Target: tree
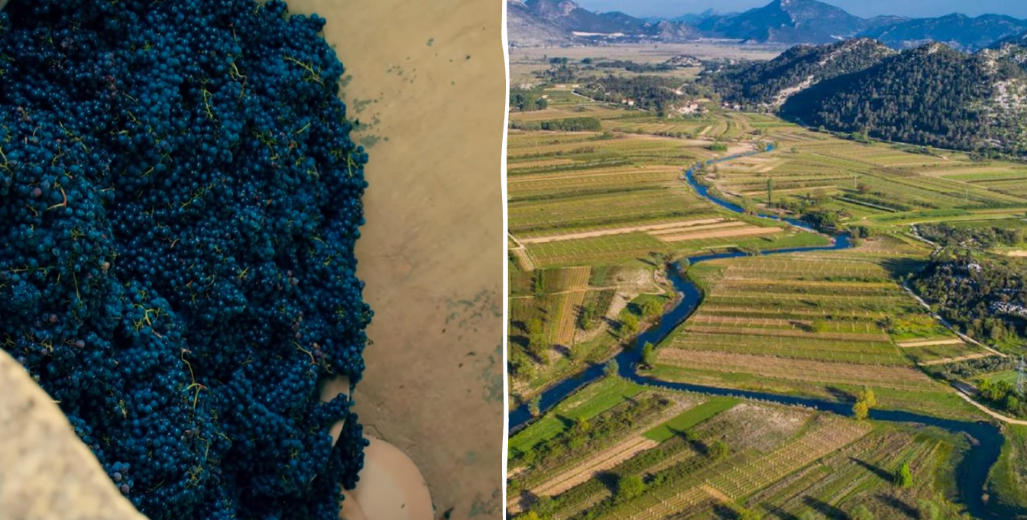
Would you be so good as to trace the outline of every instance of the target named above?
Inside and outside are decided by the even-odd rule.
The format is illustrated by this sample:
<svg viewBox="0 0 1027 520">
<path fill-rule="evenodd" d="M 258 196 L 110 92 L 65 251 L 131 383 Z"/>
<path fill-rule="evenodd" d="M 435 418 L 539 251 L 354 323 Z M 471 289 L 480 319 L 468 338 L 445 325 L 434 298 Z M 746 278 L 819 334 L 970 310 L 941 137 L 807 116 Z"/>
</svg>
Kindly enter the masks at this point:
<svg viewBox="0 0 1027 520">
<path fill-rule="evenodd" d="M 526 465 L 530 466 L 534 464 L 538 457 L 537 452 L 533 450 L 528 450 L 521 455 L 521 461 Z"/>
<path fill-rule="evenodd" d="M 537 317 L 531 319 L 528 324 L 529 346 L 530 353 L 538 359 L 538 361 L 544 364 L 548 364 L 549 360 L 548 351 L 549 347 L 548 343 L 541 320 Z"/>
<path fill-rule="evenodd" d="M 537 317 L 533 317 L 528 323 L 527 327 L 527 331 L 529 336 L 533 336 L 538 335 L 542 333 L 543 329 L 542 321 Z"/>
<path fill-rule="evenodd" d="M 620 479 L 618 483 L 617 496 L 617 501 L 627 501 L 642 495 L 644 491 L 645 486 L 640 476 L 634 475 L 628 475 Z"/>
<path fill-rule="evenodd" d="M 628 313 L 621 321 L 621 331 L 623 332 L 623 336 L 631 336 L 638 332 L 639 324 L 638 318 L 633 314 Z"/>
<path fill-rule="evenodd" d="M 874 409 L 877 405 L 876 397 L 874 392 L 870 387 L 865 387 L 859 394 L 858 400 L 862 401 L 866 404 L 869 409 Z"/>
<path fill-rule="evenodd" d="M 663 310 L 663 305 L 659 300 L 653 299 L 647 301 L 643 306 L 643 316 L 648 319 L 655 318 L 661 315 Z"/>
<path fill-rule="evenodd" d="M 535 511 L 529 511 L 517 517 L 516 516 L 516 520 L 543 520 Z"/>
<path fill-rule="evenodd" d="M 609 377 L 618 375 L 619 370 L 619 363 L 615 360 L 611 360 L 604 366 L 604 374 Z"/>
<path fill-rule="evenodd" d="M 869 415 L 869 409 L 864 401 L 858 401 L 852 406 L 853 414 L 856 419 L 860 421 L 867 419 Z"/>
<path fill-rule="evenodd" d="M 852 520 L 876 520 L 873 514 L 865 506 L 861 505 L 855 508 L 852 513 Z"/>
<path fill-rule="evenodd" d="M 582 308 L 581 313 L 579 316 L 579 326 L 584 330 L 590 330 L 594 328 L 596 323 L 596 306 L 594 302 L 587 302 Z"/>
<path fill-rule="evenodd" d="M 773 204 L 773 178 L 767 178 L 767 196 L 768 204 Z"/>
<path fill-rule="evenodd" d="M 529 403 L 529 412 L 532 417 L 538 417 L 541 412 L 541 395 L 535 395 Z"/>
<path fill-rule="evenodd" d="M 544 293 L 545 277 L 545 270 L 537 270 L 533 278 L 533 291 L 536 296 L 540 296 Z"/>
<path fill-rule="evenodd" d="M 655 365 L 656 361 L 656 357 L 655 348 L 651 342 L 646 342 L 642 350 L 642 359 L 643 363 L 647 366 L 651 366 Z"/>
<path fill-rule="evenodd" d="M 554 511 L 554 506 L 552 497 L 548 496 L 543 496 L 538 498 L 537 502 L 530 509 L 534 511 L 539 515 L 540 518 L 548 518 Z"/>
<path fill-rule="evenodd" d="M 574 427 L 576 431 L 582 433 L 586 433 L 590 431 L 592 427 L 588 420 L 580 417 L 576 421 Z"/>
<path fill-rule="evenodd" d="M 762 520 L 762 516 L 757 511 L 743 508 L 739 507 L 736 511 L 736 516 L 737 520 Z"/>
<path fill-rule="evenodd" d="M 749 198 L 744 196 L 739 200 L 738 204 L 742 209 L 743 213 L 748 214 L 754 214 L 756 211 L 756 206 L 754 202 Z"/>
<path fill-rule="evenodd" d="M 877 405 L 876 397 L 872 389 L 865 387 L 859 394 L 856 402 L 853 407 L 853 413 L 857 420 L 865 420 L 869 415 L 869 411 Z"/>
<path fill-rule="evenodd" d="M 715 460 L 719 460 L 725 458 L 729 453 L 729 449 L 726 443 L 720 440 L 716 440 L 709 447 L 708 453 L 711 458 Z"/>
<path fill-rule="evenodd" d="M 523 490 L 521 481 L 514 479 L 510 480 L 507 486 L 507 495 L 512 497 L 515 496 L 519 496 Z"/>
<path fill-rule="evenodd" d="M 508 362 L 510 374 L 515 378 L 521 380 L 527 380 L 531 378 L 534 373 L 534 369 L 533 365 L 528 357 L 520 347 L 515 345 L 511 345 L 510 352 L 510 356 Z"/>
<path fill-rule="evenodd" d="M 912 486 L 913 480 L 911 469 L 908 462 L 904 462 L 895 475 L 895 484 L 901 488 L 908 488 Z"/>
</svg>

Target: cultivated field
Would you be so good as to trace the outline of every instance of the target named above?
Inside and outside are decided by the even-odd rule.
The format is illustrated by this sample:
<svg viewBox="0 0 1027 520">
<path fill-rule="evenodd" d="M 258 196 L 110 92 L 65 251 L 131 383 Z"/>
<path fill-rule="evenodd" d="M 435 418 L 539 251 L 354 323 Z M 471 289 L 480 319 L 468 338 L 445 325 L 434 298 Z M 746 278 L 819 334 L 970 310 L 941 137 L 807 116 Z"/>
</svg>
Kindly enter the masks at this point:
<svg viewBox="0 0 1027 520">
<path fill-rule="evenodd" d="M 937 151 L 933 153 L 911 153 L 904 147 L 885 144 L 861 144 L 797 128 L 777 127 L 768 136 L 778 142 L 779 152 L 771 155 L 747 158 L 721 165 L 705 178 L 722 193 L 737 200 L 749 200 L 757 204 L 813 201 L 819 197 L 830 197 L 823 207 L 846 212 L 851 222 L 882 228 L 917 222 L 927 222 L 957 218 L 1000 218 L 1012 215 L 1022 216 L 1027 206 L 1027 165 L 997 161 L 983 163 L 972 161 L 966 154 Z"/>
<path fill-rule="evenodd" d="M 634 370 L 661 380 L 816 398 L 851 405 L 872 389 L 876 407 L 972 421 L 987 417 L 955 391 L 945 378 L 972 395 L 978 377 L 1015 384 L 1016 374 L 986 339 L 960 336 L 902 285 L 909 276 L 920 273 L 940 248 L 919 234 L 926 224 L 943 223 L 959 231 L 986 228 L 1019 232 L 1027 230 L 1027 165 L 948 151 L 886 143 L 867 144 L 790 124 L 772 115 L 732 112 L 703 97 L 703 113 L 664 117 L 623 104 L 601 103 L 578 94 L 576 84 L 544 84 L 535 94 L 547 99 L 548 109 L 511 114 L 508 167 L 510 270 L 510 383 L 513 406 L 529 403 L 551 385 L 611 358 L 676 302 L 664 269 L 667 262 L 715 252 L 743 252 L 754 256 L 709 261 L 687 266 L 687 275 L 704 292 L 700 307 Z M 971 440 L 928 428 L 846 419 L 801 408 L 651 389 L 609 375 L 569 397 L 509 439 L 508 507 L 511 515 L 529 511 L 550 520 L 645 519 L 773 519 L 957 518 L 955 471 Z M 776 49 L 660 45 L 512 50 L 514 84 L 535 83 L 551 58 L 628 60 L 655 65 L 680 54 L 720 60 L 778 53 Z M 1006 425 L 1007 441 L 985 491 L 1022 509 L 1027 429 Z M 762 256 L 773 250 L 831 244 L 828 234 L 851 231 L 856 248 Z M 745 211 L 733 213 L 702 199 L 682 178 L 698 162 L 697 181 Z M 1027 233 L 1022 233 L 984 252 L 1027 257 Z M 822 234 L 754 216 L 757 212 L 804 218 Z M 914 478 L 909 487 L 897 486 L 895 472 L 906 463 Z M 689 82 L 698 71 L 681 68 L 664 74 Z M 590 131 L 542 130 L 574 127 Z"/>
<path fill-rule="evenodd" d="M 966 343 L 931 320 L 922 307 L 901 288 L 894 278 L 909 267 L 919 249 L 915 242 L 887 237 L 868 240 L 855 249 L 833 252 L 806 253 L 776 257 L 751 257 L 712 261 L 694 266 L 689 273 L 705 290 L 704 302 L 691 318 L 660 345 L 654 374 L 666 379 L 746 389 L 801 394 L 851 402 L 863 385 L 878 391 L 880 406 L 920 410 L 929 414 L 964 415 L 970 412 L 949 389 L 933 380 L 916 365 L 930 366 L 995 355 L 981 347 Z M 919 329 L 911 329 L 909 323 L 923 323 Z M 901 324 L 903 333 L 891 336 Z"/>
<path fill-rule="evenodd" d="M 555 90 L 550 92 L 550 109 L 512 114 L 513 123 L 553 121 L 584 117 L 599 119 L 603 130 L 590 132 L 510 131 L 508 158 L 508 207 L 511 254 L 511 348 L 517 355 L 519 365 L 511 386 L 519 401 L 526 401 L 549 384 L 580 370 L 584 363 L 602 360 L 635 334 L 621 327 L 622 309 L 640 296 L 670 293 L 663 280 L 663 261 L 713 251 L 735 250 L 758 251 L 827 244 L 829 238 L 783 225 L 733 214 L 703 200 L 682 181 L 683 170 L 689 165 L 730 154 L 756 150 L 759 137 L 755 132 L 775 128 L 775 119 L 727 113 L 686 119 L 662 119 L 645 112 L 595 103 Z M 619 272 L 602 280 L 584 275 L 587 283 L 563 283 L 566 273 Z M 716 139 L 728 144 L 720 151 L 712 151 Z M 648 317 L 632 312 L 644 324 Z"/>
<path fill-rule="evenodd" d="M 510 444 L 519 450 L 508 474 L 508 510 L 512 515 L 530 508 L 542 517 L 557 519 L 607 519 L 717 518 L 750 510 L 780 518 L 798 518 L 828 509 L 846 517 L 862 505 L 883 518 L 924 506 L 924 500 L 932 500 L 941 511 L 954 509 L 945 497 L 954 459 L 964 446 L 961 440 L 930 429 L 914 430 L 881 426 L 792 408 L 721 398 L 709 399 L 689 394 L 661 391 L 651 393 L 651 398 L 684 403 L 682 412 L 668 420 L 668 413 L 650 415 L 602 432 L 581 428 L 581 419 L 569 420 L 568 411 L 595 399 L 610 413 L 615 412 L 603 389 L 625 384 L 609 377 L 572 397 L 573 406 L 555 411 L 513 437 Z M 524 471 L 524 450 L 536 450 L 530 459 L 541 458 L 544 466 L 553 455 L 554 443 L 542 444 L 538 439 L 553 438 L 550 416 L 556 416 L 580 437 L 591 437 L 576 449 L 567 444 L 557 455 L 564 462 L 560 469 L 538 476 L 537 467 Z M 892 483 L 892 473 L 905 462 L 917 477 L 912 487 L 901 490 Z M 622 483 L 637 476 L 643 483 L 643 491 L 634 495 L 621 491 Z M 662 424 L 644 433 L 644 425 L 662 420 Z M 587 449 L 593 443 L 602 443 L 607 449 Z"/>
</svg>

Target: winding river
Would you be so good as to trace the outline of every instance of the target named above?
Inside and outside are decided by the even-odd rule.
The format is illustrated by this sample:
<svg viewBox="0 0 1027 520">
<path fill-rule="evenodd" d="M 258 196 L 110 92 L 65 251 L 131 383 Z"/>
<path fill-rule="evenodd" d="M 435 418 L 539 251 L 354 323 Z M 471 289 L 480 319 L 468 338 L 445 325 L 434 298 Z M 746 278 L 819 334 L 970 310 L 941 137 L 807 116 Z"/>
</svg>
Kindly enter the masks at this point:
<svg viewBox="0 0 1027 520">
<path fill-rule="evenodd" d="M 696 285 L 681 275 L 676 263 L 668 268 L 668 277 L 680 297 L 677 303 L 651 328 L 638 335 L 635 348 L 623 350 L 614 357 L 619 366 L 619 376 L 636 383 L 661 388 L 720 396 L 732 396 L 794 406 L 801 406 L 844 416 L 852 416 L 851 404 L 819 399 L 667 381 L 639 374 L 636 369 L 641 360 L 642 345 L 649 343 L 657 345 L 686 320 L 698 307 L 702 299 L 702 292 Z M 872 410 L 869 417 L 875 421 L 926 425 L 969 436 L 970 444 L 955 473 L 960 496 L 968 512 L 976 518 L 990 520 L 1008 519 L 1023 511 L 1000 510 L 999 505 L 984 500 L 984 489 L 990 469 L 998 459 L 1004 439 L 998 427 L 990 423 L 944 419 L 916 413 L 894 410 Z M 547 389 L 541 395 L 540 410 L 548 411 L 578 390 L 604 376 L 604 365 L 592 365 L 582 372 Z M 853 247 L 847 234 L 833 236 L 832 245 L 764 251 L 762 255 L 776 255 L 802 252 L 840 250 Z M 738 205 L 710 194 L 706 187 L 697 182 L 693 169 L 686 171 L 685 180 L 702 198 L 730 211 L 742 213 L 743 209 Z M 532 418 L 526 404 L 509 412 L 509 427 L 511 435 L 530 424 Z M 743 251 L 693 256 L 687 259 L 689 265 L 711 260 L 747 256 Z M 812 232 L 812 228 L 803 222 L 791 219 L 782 219 L 790 224 Z M 749 153 L 726 157 L 706 164 L 726 161 L 753 154 Z M 782 220 L 778 216 L 759 214 L 763 218 Z"/>
</svg>

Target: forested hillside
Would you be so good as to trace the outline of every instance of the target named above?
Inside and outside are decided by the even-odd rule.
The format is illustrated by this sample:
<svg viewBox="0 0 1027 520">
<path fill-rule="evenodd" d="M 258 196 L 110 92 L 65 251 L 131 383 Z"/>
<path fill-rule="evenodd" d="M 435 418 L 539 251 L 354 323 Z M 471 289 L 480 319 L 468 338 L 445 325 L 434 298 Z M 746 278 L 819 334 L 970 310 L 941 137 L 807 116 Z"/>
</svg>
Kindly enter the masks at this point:
<svg viewBox="0 0 1027 520">
<path fill-rule="evenodd" d="M 864 134 L 878 139 L 965 150 L 995 150 L 1020 154 L 1024 151 L 1023 134 L 1018 121 L 1024 106 L 1024 87 L 1027 76 L 1014 62 L 987 54 L 965 54 L 940 44 L 931 44 L 893 56 L 866 70 L 824 81 L 789 98 L 781 108 L 782 115 L 808 125 L 843 132 Z"/>
<path fill-rule="evenodd" d="M 706 81 L 727 101 L 741 105 L 747 109 L 766 105 L 779 107 L 788 97 L 824 80 L 864 70 L 878 63 L 883 59 L 896 53 L 883 45 L 871 39 L 856 39 L 823 46 L 802 45 L 793 47 L 774 59 L 766 62 L 736 66 L 721 73 L 709 76 Z"/>
<path fill-rule="evenodd" d="M 913 279 L 913 286 L 922 297 L 938 305 L 940 314 L 972 336 L 992 342 L 1013 341 L 1024 338 L 1027 324 L 1027 280 L 1023 275 L 1027 266 L 1022 260 L 1010 259 L 976 258 L 969 256 L 961 256 L 954 259 L 935 261 Z"/>
</svg>

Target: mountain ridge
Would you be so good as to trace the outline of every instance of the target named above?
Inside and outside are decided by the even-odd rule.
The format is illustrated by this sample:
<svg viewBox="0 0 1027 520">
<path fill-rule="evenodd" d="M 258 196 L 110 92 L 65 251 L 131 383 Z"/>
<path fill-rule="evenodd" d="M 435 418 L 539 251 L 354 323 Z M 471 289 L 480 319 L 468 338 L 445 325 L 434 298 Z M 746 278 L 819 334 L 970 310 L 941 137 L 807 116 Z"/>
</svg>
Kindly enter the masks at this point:
<svg viewBox="0 0 1027 520">
<path fill-rule="evenodd" d="M 639 18 L 620 12 L 594 12 L 580 6 L 572 0 L 507 0 L 511 21 L 509 33 L 511 42 L 521 46 L 586 44 L 601 41 L 648 41 L 683 42 L 704 39 L 727 39 L 745 42 L 794 45 L 831 43 L 855 37 L 873 37 L 896 49 L 904 49 L 932 41 L 941 41 L 961 50 L 976 51 L 1003 39 L 1027 32 L 1027 21 L 1003 15 L 989 14 L 973 17 L 956 13 L 934 18 L 908 18 L 887 15 L 865 18 L 855 16 L 840 8 L 817 0 L 773 0 L 764 6 L 737 13 L 719 14 L 711 9 L 699 14 L 667 18 Z"/>
</svg>

